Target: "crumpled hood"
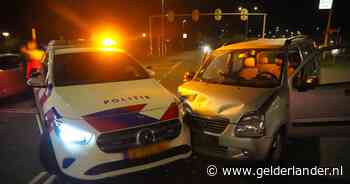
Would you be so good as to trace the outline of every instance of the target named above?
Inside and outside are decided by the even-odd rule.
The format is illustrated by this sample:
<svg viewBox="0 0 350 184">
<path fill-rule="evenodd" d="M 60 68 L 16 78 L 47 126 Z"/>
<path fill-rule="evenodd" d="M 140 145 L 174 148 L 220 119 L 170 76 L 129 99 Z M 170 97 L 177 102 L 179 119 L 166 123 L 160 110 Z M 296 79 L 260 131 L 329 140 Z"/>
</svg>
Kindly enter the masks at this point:
<svg viewBox="0 0 350 184">
<path fill-rule="evenodd" d="M 97 84 L 82 85 L 59 87 L 55 87 L 51 98 L 54 103 L 55 101 L 55 107 L 59 112 L 62 117 L 73 119 L 79 119 L 85 116 L 114 109 L 128 108 L 126 112 L 121 110 L 112 112 L 117 113 L 144 112 L 156 109 L 167 109 L 170 104 L 174 102 L 174 97 L 165 89 L 161 86 L 153 79 L 146 79 L 144 80 L 140 80 L 120 82 Z"/>
<path fill-rule="evenodd" d="M 257 110 L 270 96 L 274 93 L 275 89 L 263 88 L 241 87 L 227 85 L 213 84 L 204 83 L 192 81 L 182 85 L 179 89 L 181 93 L 181 91 L 186 91 L 186 96 L 192 96 L 192 100 L 189 100 L 190 105 L 194 113 L 201 114 L 209 116 L 221 116 L 229 118 L 233 122 L 237 122 L 238 120 L 244 113 Z"/>
</svg>

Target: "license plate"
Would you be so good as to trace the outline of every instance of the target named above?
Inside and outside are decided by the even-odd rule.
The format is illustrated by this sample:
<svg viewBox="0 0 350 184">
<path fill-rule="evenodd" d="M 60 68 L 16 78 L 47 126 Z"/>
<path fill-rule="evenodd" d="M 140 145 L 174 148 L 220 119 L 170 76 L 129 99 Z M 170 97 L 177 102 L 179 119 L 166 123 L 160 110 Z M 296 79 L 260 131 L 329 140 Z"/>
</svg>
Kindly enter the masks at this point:
<svg viewBox="0 0 350 184">
<path fill-rule="evenodd" d="M 169 146 L 168 142 L 161 142 L 163 143 L 153 144 L 141 147 L 129 149 L 128 152 L 128 158 L 131 159 L 138 159 L 143 158 L 160 153 L 168 149 L 169 147 Z"/>
</svg>

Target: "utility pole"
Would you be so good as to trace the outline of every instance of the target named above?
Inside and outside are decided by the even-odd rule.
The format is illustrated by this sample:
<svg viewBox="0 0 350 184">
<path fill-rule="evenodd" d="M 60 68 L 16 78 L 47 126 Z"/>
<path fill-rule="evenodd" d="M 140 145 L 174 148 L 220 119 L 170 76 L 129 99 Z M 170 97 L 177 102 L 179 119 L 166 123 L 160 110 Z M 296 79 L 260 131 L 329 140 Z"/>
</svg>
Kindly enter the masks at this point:
<svg viewBox="0 0 350 184">
<path fill-rule="evenodd" d="M 324 46 L 327 47 L 329 42 L 329 34 L 331 26 L 332 17 L 334 5 L 334 0 L 320 0 L 319 5 L 319 10 L 329 10 L 328 17 L 327 26 L 326 26 L 324 42 Z"/>
<path fill-rule="evenodd" d="M 266 20 L 267 14 L 264 14 L 263 17 L 263 25 L 262 38 L 264 39 L 265 38 L 266 28 Z"/>
<path fill-rule="evenodd" d="M 327 24 L 325 36 L 324 43 L 324 44 L 327 48 L 329 41 L 328 41 L 329 39 L 329 29 L 330 31 L 332 17 L 333 7 L 329 10 L 329 12 Z"/>
<path fill-rule="evenodd" d="M 163 14 L 149 16 L 148 21 L 149 41 L 149 45 L 150 55 L 154 55 L 158 51 L 159 55 L 162 56 L 166 55 L 165 34 L 165 20 L 166 16 L 171 16 L 171 12 L 167 15 L 165 13 L 165 0 L 162 0 L 162 12 Z M 243 24 L 245 32 L 247 32 L 248 29 L 248 16 L 263 16 L 262 30 L 263 30 L 262 36 L 264 37 L 265 36 L 266 28 L 266 22 L 268 14 L 266 13 L 249 13 L 247 10 L 246 13 L 242 16 L 241 12 L 235 12 L 221 13 L 221 16 L 240 16 L 241 20 L 243 21 L 247 20 L 247 24 Z M 157 34 L 153 32 L 157 30 L 156 29 L 153 24 L 154 23 L 154 19 L 160 20 L 161 22 L 161 30 L 160 34 Z M 183 20 L 188 17 L 188 18 L 193 17 L 193 13 L 182 13 L 180 14 L 175 14 L 172 16 L 181 18 Z M 199 13 L 198 11 L 198 17 L 201 16 L 217 16 L 217 14 L 215 13 Z M 187 20 L 182 22 L 182 28 L 184 32 L 186 24 Z M 244 20 L 242 20 L 243 17 Z"/>
<path fill-rule="evenodd" d="M 153 41 L 152 26 L 152 16 L 149 16 L 149 21 L 148 19 L 149 23 L 149 45 L 150 53 L 149 53 L 152 57 L 153 53 Z"/>
</svg>

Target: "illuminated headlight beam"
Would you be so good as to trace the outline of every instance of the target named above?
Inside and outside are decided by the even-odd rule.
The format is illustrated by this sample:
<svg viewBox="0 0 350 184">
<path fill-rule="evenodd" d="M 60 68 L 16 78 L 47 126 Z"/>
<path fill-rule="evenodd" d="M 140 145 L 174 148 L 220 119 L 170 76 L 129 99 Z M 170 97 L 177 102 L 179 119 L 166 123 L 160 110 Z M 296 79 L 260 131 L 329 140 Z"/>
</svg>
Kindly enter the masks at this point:
<svg viewBox="0 0 350 184">
<path fill-rule="evenodd" d="M 207 53 L 211 52 L 211 47 L 208 45 L 204 45 L 202 48 L 203 53 Z"/>
<path fill-rule="evenodd" d="M 78 144 L 82 144 L 80 145 L 88 144 L 92 139 L 93 138 L 93 134 L 89 132 L 73 126 L 63 122 L 61 119 L 57 119 L 59 120 L 55 120 L 56 132 L 60 138 L 64 143 L 73 144 L 71 143 Z"/>
</svg>

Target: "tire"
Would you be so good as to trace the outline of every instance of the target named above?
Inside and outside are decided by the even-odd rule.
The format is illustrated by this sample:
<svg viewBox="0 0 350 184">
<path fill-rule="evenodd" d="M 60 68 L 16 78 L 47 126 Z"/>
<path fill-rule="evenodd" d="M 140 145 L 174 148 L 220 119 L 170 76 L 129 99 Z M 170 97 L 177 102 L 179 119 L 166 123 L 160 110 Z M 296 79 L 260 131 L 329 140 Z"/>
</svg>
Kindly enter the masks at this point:
<svg viewBox="0 0 350 184">
<path fill-rule="evenodd" d="M 269 153 L 267 161 L 268 161 L 269 165 L 276 165 L 281 164 L 284 159 L 285 152 L 286 148 L 287 139 L 287 135 L 285 126 L 282 126 L 276 134 L 274 135 L 273 139 Z"/>
<path fill-rule="evenodd" d="M 60 172 L 59 168 L 54 151 L 52 146 L 51 141 L 48 134 L 44 132 L 44 134 L 42 134 L 39 147 L 39 154 L 41 163 L 48 173 L 58 175 Z"/>
</svg>

